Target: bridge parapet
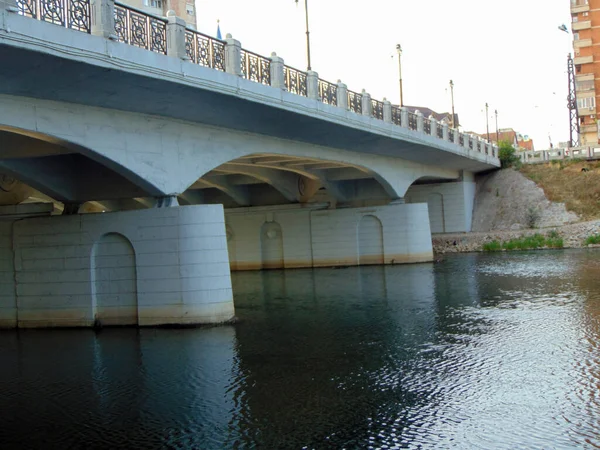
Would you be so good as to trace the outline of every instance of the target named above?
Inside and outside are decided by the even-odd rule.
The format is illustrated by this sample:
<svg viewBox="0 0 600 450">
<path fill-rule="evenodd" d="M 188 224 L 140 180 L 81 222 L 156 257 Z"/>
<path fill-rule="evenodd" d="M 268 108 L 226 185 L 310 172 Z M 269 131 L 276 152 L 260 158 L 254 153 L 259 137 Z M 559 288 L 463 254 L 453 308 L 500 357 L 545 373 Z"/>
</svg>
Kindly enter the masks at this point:
<svg viewBox="0 0 600 450">
<path fill-rule="evenodd" d="M 6 9 L 31 18 L 51 23 L 81 32 L 99 36 L 206 67 L 211 69 L 236 75 L 251 81 L 319 101 L 323 103 L 389 123 L 454 144 L 474 152 L 497 155 L 497 146 L 461 135 L 459 131 L 426 117 L 419 112 L 411 112 L 386 100 L 373 99 L 368 93 L 349 90 L 341 81 L 334 83 L 319 78 L 317 72 L 311 71 L 305 72 L 286 65 L 282 58 L 273 53 L 269 58 L 243 48 L 240 42 L 228 35 L 225 40 L 217 39 L 185 26 L 185 22 L 171 11 L 163 18 L 111 0 L 0 0 Z"/>
</svg>

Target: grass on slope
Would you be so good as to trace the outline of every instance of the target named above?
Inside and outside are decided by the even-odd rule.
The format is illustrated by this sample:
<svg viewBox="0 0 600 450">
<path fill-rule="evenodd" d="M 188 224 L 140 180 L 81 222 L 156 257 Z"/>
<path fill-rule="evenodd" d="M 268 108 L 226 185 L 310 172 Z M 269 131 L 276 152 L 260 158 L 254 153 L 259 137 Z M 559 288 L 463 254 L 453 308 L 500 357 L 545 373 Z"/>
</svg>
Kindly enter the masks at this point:
<svg viewBox="0 0 600 450">
<path fill-rule="evenodd" d="M 576 213 L 584 220 L 588 220 L 600 218 L 600 161 L 586 162 L 579 160 L 571 161 L 554 161 L 544 164 L 531 164 L 523 165 L 519 171 L 535 182 L 543 189 L 547 198 L 554 202 L 565 203 L 568 210 Z"/>
</svg>

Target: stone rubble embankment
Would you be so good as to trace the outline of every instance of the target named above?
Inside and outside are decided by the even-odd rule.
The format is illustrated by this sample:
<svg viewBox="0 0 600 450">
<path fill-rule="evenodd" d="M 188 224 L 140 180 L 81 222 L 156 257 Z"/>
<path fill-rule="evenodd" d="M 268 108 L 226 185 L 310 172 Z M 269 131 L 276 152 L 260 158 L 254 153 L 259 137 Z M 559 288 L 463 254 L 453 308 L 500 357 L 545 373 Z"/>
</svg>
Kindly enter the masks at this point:
<svg viewBox="0 0 600 450">
<path fill-rule="evenodd" d="M 500 230 L 484 232 L 463 233 L 451 234 L 441 234 L 433 235 L 432 240 L 434 253 L 441 253 L 476 252 L 481 251 L 484 244 L 495 240 L 502 242 L 527 236 L 533 235 L 537 233 L 547 236 L 551 232 L 555 230 L 559 237 L 563 237 L 564 248 L 576 248 L 589 247 L 585 244 L 585 240 L 590 236 L 600 234 L 600 220 L 591 221 L 565 225 L 558 227 L 539 228 L 516 231 L 506 231 Z M 590 247 L 600 247 L 595 244 Z"/>
<path fill-rule="evenodd" d="M 481 252 L 484 244 L 495 240 L 501 242 L 533 235 L 538 233 L 546 236 L 554 230 L 563 240 L 564 248 L 578 248 L 587 247 L 585 241 L 590 236 L 600 234 L 600 220 L 581 222 L 575 213 L 567 211 L 564 204 L 551 202 L 546 198 L 542 189 L 515 169 L 507 169 L 494 172 L 477 178 L 476 196 L 473 214 L 473 233 L 463 233 L 434 234 L 432 238 L 434 253 Z M 529 228 L 528 220 L 532 210 L 537 212 L 536 228 Z"/>
</svg>

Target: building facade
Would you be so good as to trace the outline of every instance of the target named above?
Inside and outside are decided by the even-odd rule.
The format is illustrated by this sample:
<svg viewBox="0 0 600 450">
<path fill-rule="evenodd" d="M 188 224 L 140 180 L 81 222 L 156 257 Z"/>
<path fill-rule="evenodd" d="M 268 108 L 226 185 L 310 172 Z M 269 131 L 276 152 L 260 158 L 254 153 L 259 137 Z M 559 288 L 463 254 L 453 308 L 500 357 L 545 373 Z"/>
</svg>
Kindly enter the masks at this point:
<svg viewBox="0 0 600 450">
<path fill-rule="evenodd" d="M 175 11 L 176 16 L 183 18 L 189 27 L 196 29 L 196 10 L 194 0 L 122 0 L 123 3 L 129 6 L 151 14 L 164 17 L 167 15 L 167 11 L 171 10 Z"/>
<path fill-rule="evenodd" d="M 595 57 L 595 50 L 600 44 L 600 0 L 571 0 L 571 9 L 573 38 L 576 92 L 580 131 L 580 145 L 585 145 L 599 144 L 597 98 L 600 93 L 600 53 Z"/>
</svg>

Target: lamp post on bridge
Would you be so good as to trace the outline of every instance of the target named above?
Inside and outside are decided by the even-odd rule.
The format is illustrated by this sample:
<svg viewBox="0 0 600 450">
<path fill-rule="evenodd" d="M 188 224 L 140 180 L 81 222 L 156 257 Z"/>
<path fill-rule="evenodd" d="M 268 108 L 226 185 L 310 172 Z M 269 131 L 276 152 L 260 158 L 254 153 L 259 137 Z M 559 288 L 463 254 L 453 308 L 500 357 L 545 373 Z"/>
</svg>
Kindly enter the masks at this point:
<svg viewBox="0 0 600 450">
<path fill-rule="evenodd" d="M 498 146 L 499 142 L 499 137 L 498 120 L 498 113 L 497 109 L 494 111 L 495 115 L 496 135 L 496 143 Z"/>
<path fill-rule="evenodd" d="M 485 106 L 486 110 L 486 123 L 487 135 L 487 139 L 488 143 L 490 141 L 489 122 L 489 106 L 487 102 L 486 102 Z"/>
<path fill-rule="evenodd" d="M 455 116 L 454 97 L 454 92 L 453 94 L 454 85 L 453 80 L 450 80 L 450 83 L 449 83 L 451 91 L 452 114 L 451 123 L 452 121 L 452 128 L 456 128 L 455 123 Z"/>
<path fill-rule="evenodd" d="M 398 54 L 399 74 L 399 87 L 400 103 L 400 107 L 404 106 L 403 105 L 403 88 L 402 73 L 401 58 L 402 52 L 402 48 L 400 44 L 396 44 L 396 49 Z"/>
<path fill-rule="evenodd" d="M 305 0 L 305 13 L 306 29 L 307 61 L 307 71 L 311 71 L 311 66 L 310 45 L 309 20 L 308 11 L 308 0 Z M 296 5 L 298 5 L 298 0 L 295 0 Z"/>
</svg>

